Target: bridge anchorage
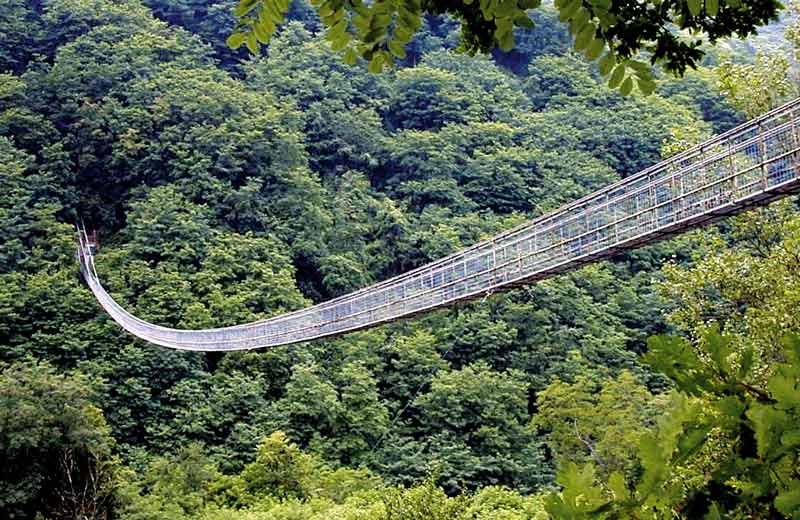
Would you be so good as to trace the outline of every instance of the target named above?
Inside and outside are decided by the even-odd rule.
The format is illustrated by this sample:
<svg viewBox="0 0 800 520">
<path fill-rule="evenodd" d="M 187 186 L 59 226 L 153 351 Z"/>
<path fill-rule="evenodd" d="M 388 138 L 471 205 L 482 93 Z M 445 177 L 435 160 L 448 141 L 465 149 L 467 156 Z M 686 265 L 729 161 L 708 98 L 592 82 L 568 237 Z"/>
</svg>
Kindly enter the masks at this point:
<svg viewBox="0 0 800 520">
<path fill-rule="evenodd" d="M 102 307 L 124 329 L 148 342 L 171 348 L 200 351 L 232 351 L 277 346 L 333 336 L 424 313 L 431 310 L 538 281 L 589 263 L 685 232 L 800 191 L 800 98 L 682 153 L 518 227 L 409 272 L 318 305 L 252 323 L 223 328 L 200 330 L 181 330 L 159 326 L 140 319 L 123 309 L 102 286 L 95 268 L 95 246 L 83 227 L 78 228 L 79 247 L 78 254 L 82 275 Z"/>
</svg>

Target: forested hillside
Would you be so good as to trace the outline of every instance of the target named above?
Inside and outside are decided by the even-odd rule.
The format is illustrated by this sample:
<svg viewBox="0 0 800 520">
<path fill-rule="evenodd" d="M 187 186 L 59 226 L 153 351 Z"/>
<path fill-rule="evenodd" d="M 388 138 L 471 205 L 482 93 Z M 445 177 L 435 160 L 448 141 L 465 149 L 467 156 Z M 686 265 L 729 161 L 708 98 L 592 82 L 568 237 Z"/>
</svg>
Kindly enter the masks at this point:
<svg viewBox="0 0 800 520">
<path fill-rule="evenodd" d="M 800 513 L 798 441 L 800 334 L 800 222 L 792 201 L 513 292 L 333 340 L 225 355 L 171 351 L 135 340 L 102 312 L 78 274 L 74 225 L 80 218 L 101 237 L 97 269 L 115 298 L 143 319 L 181 329 L 226 326 L 268 317 L 347 293 L 441 257 L 615 181 L 796 95 L 792 52 L 800 30 L 790 24 L 784 49 L 761 55 L 710 53 L 702 67 L 681 80 L 661 76 L 653 96 L 624 96 L 608 88 L 593 65 L 571 51 L 571 37 L 550 7 L 536 11 L 534 31 L 517 30 L 516 49 L 472 57 L 458 52 L 458 26 L 447 17 L 429 16 L 396 69 L 377 74 L 343 63 L 320 32 L 322 25 L 310 5 L 294 0 L 288 22 L 258 57 L 224 45 L 234 21 L 229 2 L 209 0 L 0 0 L 0 200 L 0 518 L 230 519 L 453 519 L 640 518 L 797 518 Z"/>
</svg>

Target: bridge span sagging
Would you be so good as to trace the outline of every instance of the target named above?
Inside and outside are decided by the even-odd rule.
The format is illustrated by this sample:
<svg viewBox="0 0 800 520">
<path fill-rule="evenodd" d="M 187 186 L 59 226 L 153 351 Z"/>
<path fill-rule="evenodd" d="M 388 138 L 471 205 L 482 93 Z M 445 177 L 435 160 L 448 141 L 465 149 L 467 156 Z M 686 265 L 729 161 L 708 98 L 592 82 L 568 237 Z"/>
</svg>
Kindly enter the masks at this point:
<svg viewBox="0 0 800 520">
<path fill-rule="evenodd" d="M 230 327 L 201 330 L 182 330 L 159 326 L 135 317 L 118 304 L 103 287 L 96 272 L 94 252 L 84 229 L 79 229 L 79 258 L 84 279 L 102 307 L 124 329 L 149 342 L 171 348 L 204 351 L 246 350 L 294 343 L 341 334 L 424 313 L 431 310 L 527 284 L 669 237 L 800 191 L 800 98 L 649 168 L 518 227 L 409 272 L 321 304 L 260 321 Z"/>
</svg>

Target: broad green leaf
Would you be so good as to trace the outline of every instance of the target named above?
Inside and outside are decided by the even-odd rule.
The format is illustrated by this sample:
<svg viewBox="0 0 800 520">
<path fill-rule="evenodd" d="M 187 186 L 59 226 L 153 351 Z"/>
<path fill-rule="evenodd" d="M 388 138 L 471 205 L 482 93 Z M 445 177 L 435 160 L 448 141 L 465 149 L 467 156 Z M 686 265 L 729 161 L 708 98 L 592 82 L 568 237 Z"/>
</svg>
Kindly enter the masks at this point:
<svg viewBox="0 0 800 520">
<path fill-rule="evenodd" d="M 394 31 L 394 40 L 398 41 L 404 44 L 409 43 L 413 37 L 414 32 L 410 29 L 403 27 L 397 26 Z"/>
<path fill-rule="evenodd" d="M 668 464 L 668 459 L 659 445 L 658 438 L 653 434 L 646 434 L 641 438 L 638 451 L 638 454 L 644 468 L 644 472 L 636 489 L 638 494 L 642 497 L 648 497 L 665 479 L 669 469 Z"/>
<path fill-rule="evenodd" d="M 495 31 L 495 36 L 499 38 L 506 32 L 513 31 L 513 23 L 512 19 L 508 18 L 498 18 L 494 19 L 496 28 Z"/>
<path fill-rule="evenodd" d="M 588 44 L 585 55 L 588 60 L 593 61 L 600 57 L 605 47 L 605 41 L 600 38 L 595 38 Z"/>
<path fill-rule="evenodd" d="M 383 39 L 386 33 L 386 28 L 382 27 L 379 27 L 371 30 L 363 36 L 363 41 L 367 43 L 375 43 Z"/>
<path fill-rule="evenodd" d="M 389 14 L 381 14 L 373 16 L 373 20 L 374 26 L 382 28 L 388 28 L 392 20 L 392 16 Z"/>
<path fill-rule="evenodd" d="M 514 45 L 514 35 L 513 30 L 508 30 L 504 32 L 499 40 L 499 46 L 502 50 L 507 52 L 513 49 Z"/>
<path fill-rule="evenodd" d="M 616 89 L 624 79 L 626 69 L 625 64 L 620 63 L 614 68 L 608 83 L 608 86 L 612 89 Z"/>
<path fill-rule="evenodd" d="M 789 334 L 782 338 L 782 344 L 784 348 L 787 353 L 787 357 L 794 365 L 800 364 L 800 335 L 793 334 Z"/>
<path fill-rule="evenodd" d="M 617 501 L 625 501 L 629 499 L 630 493 L 626 485 L 624 477 L 621 472 L 615 471 L 609 476 L 608 483 L 609 488 L 614 494 Z"/>
<path fill-rule="evenodd" d="M 678 443 L 679 454 L 676 456 L 682 460 L 686 460 L 696 453 L 705 443 L 712 428 L 712 425 L 703 425 L 691 429 L 681 436 Z"/>
<path fill-rule="evenodd" d="M 628 60 L 627 64 L 629 68 L 633 69 L 637 76 L 645 78 L 650 77 L 652 73 L 651 67 L 647 64 L 643 62 L 636 60 Z"/>
<path fill-rule="evenodd" d="M 245 15 L 257 6 L 259 2 L 258 0 L 241 0 L 238 4 L 234 11 L 234 16 L 241 17 Z"/>
<path fill-rule="evenodd" d="M 356 27 L 359 31 L 363 33 L 368 31 L 370 26 L 370 18 L 365 16 L 358 15 L 352 18 L 352 22 L 354 27 Z M 404 21 L 401 15 L 399 20 L 401 27 Z"/>
<path fill-rule="evenodd" d="M 709 508 L 708 512 L 703 516 L 703 520 L 723 520 L 718 507 L 716 503 L 712 502 L 711 506 Z"/>
<path fill-rule="evenodd" d="M 576 13 L 572 19 L 570 23 L 570 32 L 575 35 L 579 34 L 590 20 L 590 15 L 589 11 L 581 7 Z"/>
<path fill-rule="evenodd" d="M 687 5 L 691 14 L 694 16 L 698 16 L 700 14 L 702 7 L 702 0 L 687 0 Z"/>
<path fill-rule="evenodd" d="M 253 32 L 259 42 L 264 44 L 268 43 L 270 38 L 271 34 L 267 29 L 264 24 L 260 23 L 253 24 Z"/>
<path fill-rule="evenodd" d="M 561 494 L 563 504 L 570 513 L 590 513 L 604 507 L 608 502 L 601 488 L 595 484 L 595 469 L 591 462 L 580 467 L 574 463 L 570 462 L 558 473 L 557 482 L 564 488 Z"/>
<path fill-rule="evenodd" d="M 514 19 L 515 26 L 528 29 L 531 29 L 535 27 L 535 23 L 528 15 L 524 15 L 518 17 Z"/>
<path fill-rule="evenodd" d="M 706 13 L 710 16 L 717 16 L 719 9 L 719 0 L 705 0 Z"/>
<path fill-rule="evenodd" d="M 400 59 L 405 59 L 406 55 L 405 45 L 401 42 L 397 40 L 390 40 L 387 45 L 391 53 L 395 56 Z"/>
<path fill-rule="evenodd" d="M 712 387 L 710 380 L 712 376 L 706 373 L 703 363 L 689 343 L 681 338 L 666 336 L 655 336 L 648 339 L 648 351 L 644 358 L 645 362 L 649 364 L 656 370 L 662 372 L 675 382 L 679 389 L 692 395 L 697 395 Z"/>
<path fill-rule="evenodd" d="M 495 10 L 495 17 L 500 18 L 513 18 L 518 14 L 519 10 L 517 6 L 516 0 L 501 0 L 497 6 Z"/>
<path fill-rule="evenodd" d="M 335 51 L 339 51 L 345 48 L 349 44 L 352 39 L 352 37 L 349 33 L 345 32 L 337 37 L 336 39 L 331 42 L 331 49 Z"/>
<path fill-rule="evenodd" d="M 764 458 L 770 458 L 776 456 L 776 451 L 782 448 L 780 442 L 783 433 L 791 423 L 786 413 L 771 406 L 755 403 L 746 413 L 747 417 L 751 420 L 755 434 L 758 456 Z"/>
<path fill-rule="evenodd" d="M 617 23 L 617 18 L 616 16 L 604 11 L 596 11 L 596 15 L 600 23 L 601 28 L 606 30 L 613 25 Z"/>
<path fill-rule="evenodd" d="M 605 76 L 609 74 L 616 63 L 615 55 L 611 52 L 607 52 L 600 61 L 598 67 L 601 75 Z"/>
<path fill-rule="evenodd" d="M 581 50 L 585 49 L 592 40 L 596 32 L 596 28 L 593 23 L 587 23 L 584 27 L 578 34 L 576 37 L 574 46 L 576 50 Z"/>
<path fill-rule="evenodd" d="M 725 378 L 730 374 L 730 366 L 728 359 L 732 351 L 730 338 L 723 336 L 719 331 L 718 327 L 711 327 L 705 335 L 704 339 L 710 356 L 716 367 L 717 371 L 721 373 Z"/>
<path fill-rule="evenodd" d="M 559 13 L 559 21 L 565 22 L 573 18 L 578 11 L 579 8 L 581 8 L 581 0 L 572 0 L 564 6 Z"/>
<path fill-rule="evenodd" d="M 720 413 L 727 419 L 732 419 L 739 421 L 746 408 L 746 404 L 741 401 L 737 396 L 728 396 L 720 399 L 715 403 L 715 406 Z"/>
<path fill-rule="evenodd" d="M 329 34 L 342 35 L 346 34 L 348 24 L 346 19 L 342 19 L 334 25 L 329 28 Z"/>
<path fill-rule="evenodd" d="M 739 368 L 737 374 L 738 379 L 743 379 L 748 376 L 753 365 L 754 359 L 754 350 L 752 346 L 748 346 L 742 353 L 739 362 Z"/>
<path fill-rule="evenodd" d="M 339 9 L 335 11 L 329 16 L 325 20 L 326 25 L 332 25 L 343 20 L 345 16 L 345 9 Z"/>
<path fill-rule="evenodd" d="M 421 27 L 421 15 L 418 13 L 414 13 L 405 9 L 401 6 L 398 12 L 400 21 L 402 25 L 408 28 L 413 31 L 415 31 Z"/>
<path fill-rule="evenodd" d="M 378 53 L 375 53 L 369 63 L 368 68 L 369 72 L 374 73 L 379 73 L 383 70 L 384 60 L 382 55 Z"/>
<path fill-rule="evenodd" d="M 780 365 L 777 371 L 768 379 L 767 387 L 770 393 L 777 402 L 777 408 L 788 409 L 800 405 L 800 391 L 797 387 L 797 379 L 788 366 L 784 365 Z"/>
<path fill-rule="evenodd" d="M 781 437 L 781 444 L 788 448 L 795 448 L 800 447 L 800 429 L 797 429 L 785 432 Z"/>
<path fill-rule="evenodd" d="M 247 35 L 247 33 L 237 32 L 230 35 L 226 40 L 226 44 L 232 49 L 239 49 L 244 42 Z"/>
<path fill-rule="evenodd" d="M 356 65 L 358 58 L 358 53 L 352 46 L 345 51 L 343 58 L 343 63 L 350 65 Z"/>
<path fill-rule="evenodd" d="M 261 12 L 266 12 L 270 20 L 276 24 L 280 24 L 284 22 L 284 17 L 283 13 L 279 11 L 278 7 L 271 1 L 268 0 L 264 2 L 264 6 Z"/>
<path fill-rule="evenodd" d="M 256 54 L 258 51 L 258 43 L 255 34 L 251 32 L 247 34 L 245 41 L 247 47 L 251 53 Z"/>
<path fill-rule="evenodd" d="M 656 83 L 653 81 L 640 78 L 637 78 L 637 85 L 641 93 L 645 95 L 651 95 L 655 91 L 656 87 Z"/>
<path fill-rule="evenodd" d="M 796 518 L 800 515 L 800 480 L 790 480 L 788 488 L 789 489 L 781 490 L 774 502 L 777 510 L 787 517 Z"/>
</svg>

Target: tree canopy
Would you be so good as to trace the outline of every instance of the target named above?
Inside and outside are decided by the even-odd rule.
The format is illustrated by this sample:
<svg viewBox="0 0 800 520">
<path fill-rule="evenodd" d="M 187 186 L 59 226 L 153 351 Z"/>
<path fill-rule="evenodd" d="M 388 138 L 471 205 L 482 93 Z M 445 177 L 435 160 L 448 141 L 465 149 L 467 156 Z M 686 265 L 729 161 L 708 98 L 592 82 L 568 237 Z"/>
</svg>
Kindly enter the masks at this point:
<svg viewBox="0 0 800 520">
<path fill-rule="evenodd" d="M 650 69 L 641 57 L 671 73 L 681 75 L 689 68 L 695 68 L 704 55 L 702 44 L 734 36 L 746 37 L 777 17 L 781 4 L 776 0 L 649 0 L 644 2 L 633 0 L 555 0 L 560 21 L 568 25 L 574 48 L 590 60 L 599 60 L 600 73 L 609 77 L 608 84 L 625 94 L 630 93 L 635 85 L 644 93 L 652 93 L 656 87 Z M 421 28 L 425 15 L 450 15 L 461 24 L 460 50 L 473 54 L 499 48 L 507 52 L 515 47 L 515 28 L 536 30 L 528 11 L 541 7 L 541 0 L 413 0 L 364 2 L 360 0 L 314 0 L 312 4 L 326 28 L 325 36 L 333 49 L 342 53 L 345 62 L 355 64 L 360 57 L 367 61 L 371 71 L 378 72 L 407 57 L 406 47 Z M 240 0 L 234 12 L 238 19 L 237 27 L 227 40 L 232 49 L 245 44 L 254 54 L 261 43 L 269 43 L 278 26 L 285 22 L 291 0 Z"/>
</svg>

